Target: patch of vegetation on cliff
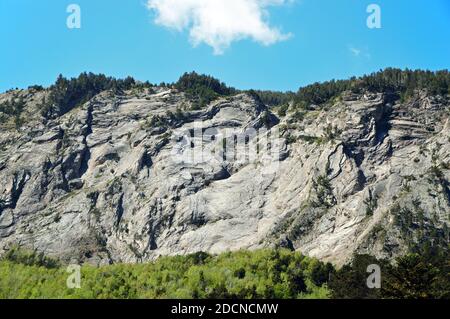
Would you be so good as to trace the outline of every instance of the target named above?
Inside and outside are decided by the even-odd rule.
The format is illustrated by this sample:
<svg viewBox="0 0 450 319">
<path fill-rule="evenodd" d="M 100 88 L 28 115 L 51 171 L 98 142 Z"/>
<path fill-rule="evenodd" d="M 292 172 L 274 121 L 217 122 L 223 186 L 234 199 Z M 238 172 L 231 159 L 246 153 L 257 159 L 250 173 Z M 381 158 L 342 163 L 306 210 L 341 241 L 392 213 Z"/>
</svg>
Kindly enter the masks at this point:
<svg viewBox="0 0 450 319">
<path fill-rule="evenodd" d="M 326 174 L 324 175 L 320 175 L 317 180 L 313 180 L 313 187 L 318 200 L 312 202 L 312 207 L 323 207 L 327 209 L 333 207 L 337 202 L 334 196 L 332 187 L 331 182 Z"/>
<path fill-rule="evenodd" d="M 303 87 L 297 93 L 296 100 L 299 102 L 305 102 L 308 104 L 322 104 L 346 91 L 350 90 L 357 93 L 366 90 L 373 92 L 390 92 L 399 94 L 404 99 L 411 97 L 417 89 L 424 89 L 433 95 L 440 95 L 445 96 L 450 93 L 450 73 L 446 70 L 432 72 L 432 71 L 386 68 L 387 69 L 357 78 L 353 77 L 347 80 L 329 81 L 321 83 L 317 83 Z"/>
<path fill-rule="evenodd" d="M 203 108 L 220 96 L 229 96 L 236 93 L 236 89 L 228 87 L 223 83 L 213 77 L 205 75 L 200 75 L 195 72 L 186 73 L 180 77 L 180 79 L 173 85 L 179 90 L 185 92 L 188 97 L 192 100 L 193 104 L 192 108 L 195 110 Z"/>
<path fill-rule="evenodd" d="M 73 108 L 86 102 L 102 91 L 109 90 L 119 93 L 125 90 L 140 88 L 151 88 L 152 86 L 149 82 L 139 83 L 131 77 L 123 79 L 116 79 L 112 77 L 108 77 L 102 74 L 82 73 L 76 78 L 67 79 L 60 74 L 55 83 L 49 89 L 49 97 L 42 106 L 41 110 L 41 114 L 46 117 L 53 117 L 62 115 L 68 112 Z"/>
<path fill-rule="evenodd" d="M 415 90 L 425 90 L 432 95 L 440 95 L 445 98 L 450 92 L 450 74 L 448 70 L 436 71 L 413 70 L 405 69 L 388 68 L 360 77 L 354 77 L 344 80 L 334 80 L 314 83 L 300 88 L 296 93 L 288 92 L 255 91 L 264 103 L 270 106 L 277 106 L 293 102 L 294 108 L 299 109 L 307 109 L 312 105 L 320 106 L 330 102 L 339 97 L 343 92 L 348 91 L 359 93 L 366 91 L 373 92 L 384 92 L 395 93 L 401 101 L 405 101 L 416 94 Z M 281 114 L 285 114 L 285 109 Z"/>
<path fill-rule="evenodd" d="M 316 83 L 302 87 L 296 92 L 256 91 L 252 90 L 248 92 L 255 95 L 265 104 L 272 107 L 282 106 L 280 110 L 280 116 L 284 116 L 292 103 L 294 109 L 309 110 L 312 105 L 323 105 L 338 97 L 345 91 L 351 91 L 358 93 L 365 91 L 378 92 L 389 92 L 394 93 L 404 101 L 414 95 L 416 90 L 426 90 L 433 95 L 442 95 L 445 99 L 450 92 L 450 73 L 446 70 L 433 72 L 429 71 L 388 68 L 387 69 L 357 78 L 353 77 L 346 80 L 333 80 L 320 83 Z M 78 77 L 69 79 L 60 75 L 54 84 L 48 88 L 49 98 L 42 103 L 41 110 L 42 115 L 46 117 L 55 117 L 60 116 L 68 112 L 73 108 L 86 102 L 102 91 L 109 90 L 119 94 L 124 90 L 141 90 L 154 87 L 149 82 L 141 83 L 130 77 L 123 79 L 117 79 L 100 74 L 82 73 Z M 178 81 L 170 85 L 184 92 L 192 101 L 192 109 L 201 109 L 220 96 L 230 96 L 241 91 L 228 86 L 213 77 L 192 72 L 183 74 Z M 44 89 L 38 85 L 30 88 L 41 91 Z M 0 109 L 0 120 L 5 117 Z"/>
<path fill-rule="evenodd" d="M 260 90 L 253 90 L 253 94 L 254 93 L 259 96 L 260 100 L 267 106 L 272 107 L 281 106 L 279 112 L 279 116 L 285 116 L 286 111 L 289 107 L 289 103 L 295 98 L 295 93 L 293 92 L 266 91 Z"/>
<path fill-rule="evenodd" d="M 9 100 L 0 104 L 0 124 L 6 123 L 9 119 L 13 119 L 14 125 L 17 131 L 24 122 L 22 115 L 23 110 L 24 111 L 25 106 L 25 102 L 22 96 L 18 97 L 14 96 Z"/>
</svg>

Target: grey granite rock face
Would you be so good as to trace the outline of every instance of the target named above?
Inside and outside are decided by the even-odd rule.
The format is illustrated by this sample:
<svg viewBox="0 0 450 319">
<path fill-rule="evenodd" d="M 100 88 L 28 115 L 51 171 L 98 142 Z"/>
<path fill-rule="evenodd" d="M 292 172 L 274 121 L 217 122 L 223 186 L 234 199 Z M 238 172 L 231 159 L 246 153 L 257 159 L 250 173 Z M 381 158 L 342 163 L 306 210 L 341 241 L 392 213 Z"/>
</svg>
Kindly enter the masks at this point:
<svg viewBox="0 0 450 319">
<path fill-rule="evenodd" d="M 308 112 L 302 122 L 292 123 L 291 114 L 279 119 L 253 97 L 243 94 L 217 100 L 203 110 L 189 111 L 189 101 L 182 93 L 160 87 L 155 93 L 126 93 L 120 97 L 104 91 L 85 104 L 58 118 L 45 123 L 39 115 L 38 104 L 46 93 L 20 92 L 26 99 L 28 121 L 17 131 L 4 125 L 0 133 L 0 249 L 18 245 L 39 250 L 68 262 L 89 262 L 95 264 L 152 260 L 162 255 L 185 254 L 200 251 L 215 253 L 243 248 L 252 249 L 281 245 L 338 264 L 344 263 L 356 252 L 390 258 L 405 253 L 410 245 L 426 239 L 440 244 L 449 242 L 450 188 L 450 135 L 449 106 L 437 97 L 423 95 L 403 105 L 386 94 L 345 95 L 330 108 Z M 10 93 L 0 95 L 0 101 L 9 98 Z M 255 146 L 255 153 L 247 150 Z"/>
</svg>

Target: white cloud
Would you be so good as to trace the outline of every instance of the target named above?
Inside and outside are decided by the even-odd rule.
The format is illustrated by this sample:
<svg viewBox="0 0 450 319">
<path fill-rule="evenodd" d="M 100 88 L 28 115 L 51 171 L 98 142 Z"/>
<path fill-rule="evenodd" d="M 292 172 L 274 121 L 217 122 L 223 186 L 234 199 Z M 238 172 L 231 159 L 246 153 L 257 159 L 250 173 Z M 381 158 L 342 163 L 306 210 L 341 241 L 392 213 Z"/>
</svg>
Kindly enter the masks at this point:
<svg viewBox="0 0 450 319">
<path fill-rule="evenodd" d="M 267 21 L 269 16 L 267 8 L 271 6 L 279 6 L 292 2 L 292 0 L 148 0 L 147 5 L 148 9 L 155 12 L 156 16 L 155 20 L 156 24 L 180 31 L 188 29 L 190 34 L 190 39 L 194 46 L 203 43 L 210 45 L 214 50 L 214 54 L 222 54 L 226 48 L 230 46 L 232 42 L 248 38 L 252 39 L 264 45 L 270 45 L 288 39 L 292 34 L 284 34 L 277 28 L 270 26 Z"/>
<path fill-rule="evenodd" d="M 357 58 L 360 58 L 371 59 L 371 55 L 367 46 L 363 48 L 359 48 L 349 44 L 348 49 L 353 56 Z"/>
</svg>

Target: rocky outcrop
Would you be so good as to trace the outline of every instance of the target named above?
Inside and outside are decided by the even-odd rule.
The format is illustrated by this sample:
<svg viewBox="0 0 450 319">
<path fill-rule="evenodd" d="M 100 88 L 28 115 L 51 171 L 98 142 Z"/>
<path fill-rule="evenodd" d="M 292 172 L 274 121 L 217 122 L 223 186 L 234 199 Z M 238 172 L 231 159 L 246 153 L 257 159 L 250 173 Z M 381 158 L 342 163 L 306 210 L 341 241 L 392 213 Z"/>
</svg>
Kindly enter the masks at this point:
<svg viewBox="0 0 450 319">
<path fill-rule="evenodd" d="M 0 246 L 4 251 L 14 244 L 39 250 L 68 262 L 88 262 L 96 264 L 152 260 L 162 255 L 185 254 L 200 251 L 215 253 L 243 248 L 252 249 L 280 245 L 338 264 L 344 263 L 356 252 L 390 258 L 405 253 L 410 246 L 425 240 L 438 244 L 449 244 L 450 185 L 450 137 L 449 105 L 439 98 L 422 93 L 417 99 L 404 103 L 386 93 L 353 95 L 345 94 L 330 107 L 306 112 L 301 120 L 294 120 L 293 112 L 279 119 L 258 100 L 247 94 L 218 99 L 202 110 L 190 110 L 189 101 L 183 93 L 164 88 L 139 93 L 128 91 L 119 96 L 108 91 L 97 95 L 88 102 L 55 119 L 43 121 L 39 114 L 39 102 L 47 93 L 14 92 L 25 97 L 28 120 L 18 131 L 4 125 L 0 132 Z M 8 99 L 11 93 L 5 93 L 0 100 Z"/>
</svg>

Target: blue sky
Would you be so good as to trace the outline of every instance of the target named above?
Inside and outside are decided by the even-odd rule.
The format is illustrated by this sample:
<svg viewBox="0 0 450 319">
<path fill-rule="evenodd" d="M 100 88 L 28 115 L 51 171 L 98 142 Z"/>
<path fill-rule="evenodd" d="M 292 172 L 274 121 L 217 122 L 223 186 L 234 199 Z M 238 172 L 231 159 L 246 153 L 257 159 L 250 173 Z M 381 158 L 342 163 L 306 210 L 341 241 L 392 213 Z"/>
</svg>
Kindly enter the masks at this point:
<svg viewBox="0 0 450 319">
<path fill-rule="evenodd" d="M 219 54 L 204 41 L 194 47 L 189 34 L 189 26 L 179 31 L 154 22 L 160 12 L 146 8 L 146 0 L 113 1 L 109 0 L 0 0 L 0 34 L 2 45 L 0 52 L 0 91 L 17 87 L 22 88 L 34 84 L 48 85 L 53 83 L 59 73 L 69 77 L 87 71 L 121 77 L 130 75 L 140 80 L 148 80 L 154 83 L 175 81 L 183 72 L 193 70 L 215 76 L 230 85 L 243 89 L 297 90 L 301 86 L 314 82 L 347 77 L 369 73 L 389 66 L 403 68 L 448 69 L 450 65 L 450 0 L 293 0 L 289 1 L 271 0 L 285 4 L 265 8 L 270 15 L 264 17 L 264 23 L 272 30 L 278 28 L 280 35 L 290 35 L 289 39 L 281 39 L 268 45 L 260 44 L 268 37 L 259 40 L 245 39 L 233 42 Z M 382 29 L 369 29 L 366 24 L 367 17 L 366 8 L 370 3 L 377 3 L 381 9 Z M 81 29 L 69 29 L 66 25 L 66 7 L 73 2 L 81 7 Z"/>
</svg>

